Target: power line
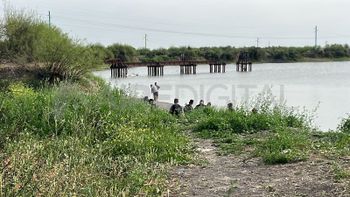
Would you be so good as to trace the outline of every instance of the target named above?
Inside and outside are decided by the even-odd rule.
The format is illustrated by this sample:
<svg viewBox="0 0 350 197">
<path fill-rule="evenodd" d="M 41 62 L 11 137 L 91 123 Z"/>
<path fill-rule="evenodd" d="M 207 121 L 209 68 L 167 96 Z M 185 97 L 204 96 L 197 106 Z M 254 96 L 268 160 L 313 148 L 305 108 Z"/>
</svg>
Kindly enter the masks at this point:
<svg viewBox="0 0 350 197">
<path fill-rule="evenodd" d="M 75 25 L 70 24 L 68 25 L 74 27 L 78 26 L 86 28 L 90 28 L 92 24 L 93 25 L 96 26 L 97 24 L 97 28 L 102 28 L 100 29 L 107 27 L 112 31 L 117 28 L 134 30 L 141 31 L 145 32 L 146 31 L 162 33 L 178 34 L 183 35 L 191 35 L 209 37 L 223 38 L 238 39 L 252 39 L 252 38 L 256 39 L 256 37 L 250 36 L 234 35 L 222 34 L 208 33 L 194 32 L 178 31 L 162 29 L 136 26 L 127 25 L 114 23 L 110 23 L 93 21 L 74 18 L 63 16 L 58 17 L 61 18 L 65 18 L 70 20 L 71 21 L 78 21 L 86 23 L 89 26 Z M 264 37 L 259 37 L 257 41 L 257 46 L 259 46 L 260 39 L 262 38 L 268 40 L 309 40 L 314 38 L 312 37 L 306 37 L 288 36 L 282 37 L 284 36 L 270 36 L 272 37 L 266 36 L 267 37 L 262 36 Z M 315 30 L 315 46 L 317 46 L 318 38 L 318 28 L 316 25 Z M 321 37 L 324 39 L 338 38 L 342 37 L 343 38 L 348 37 L 344 35 L 340 36 L 333 36 Z M 147 43 L 144 44 L 147 45 Z"/>
<path fill-rule="evenodd" d="M 99 22 L 95 22 L 95 23 L 99 25 L 102 25 L 112 27 L 117 27 L 121 28 L 128 29 L 143 31 L 147 31 L 163 33 L 179 34 L 186 35 L 192 35 L 210 37 L 232 38 L 239 39 L 250 39 L 254 38 L 255 39 L 257 37 L 251 36 L 234 35 L 220 34 L 208 33 L 194 32 L 178 31 L 161 29 L 144 27 L 126 25 L 122 24 L 113 23 Z M 264 37 L 262 38 L 269 39 L 282 39 L 280 40 L 287 39 L 312 39 L 312 37 L 288 37 L 277 36 L 273 37 Z M 80 19 L 65 17 L 59 17 L 77 21 L 84 22 L 88 24 L 92 24 L 95 21 L 92 21 Z"/>
</svg>

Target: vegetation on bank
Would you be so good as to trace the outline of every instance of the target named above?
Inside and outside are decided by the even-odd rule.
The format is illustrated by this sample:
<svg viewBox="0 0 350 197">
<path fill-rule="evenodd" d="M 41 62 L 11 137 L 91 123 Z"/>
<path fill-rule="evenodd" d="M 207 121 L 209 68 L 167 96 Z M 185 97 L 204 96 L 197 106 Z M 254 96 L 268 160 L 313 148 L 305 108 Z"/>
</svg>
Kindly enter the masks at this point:
<svg viewBox="0 0 350 197">
<path fill-rule="evenodd" d="M 221 154 L 232 154 L 245 155 L 247 160 L 258 157 L 262 159 L 265 164 L 282 164 L 308 160 L 312 155 L 324 157 L 337 161 L 337 159 L 350 155 L 350 139 L 349 126 L 350 119 L 346 118 L 340 123 L 338 131 L 322 132 L 318 131 L 312 127 L 312 115 L 305 111 L 300 112 L 282 105 L 276 105 L 272 103 L 268 96 L 255 103 L 256 111 L 251 111 L 251 107 L 245 107 L 239 106 L 233 110 L 216 109 L 209 107 L 196 110 L 187 114 L 184 121 L 188 128 L 194 131 L 198 137 L 214 139 L 214 143 L 221 148 Z"/>
<path fill-rule="evenodd" d="M 46 80 L 52 83 L 64 80 L 76 81 L 86 73 L 88 69 L 104 63 L 105 54 L 100 54 L 99 46 L 85 45 L 81 42 L 71 38 L 59 28 L 54 26 L 50 26 L 37 17 L 34 14 L 7 9 L 4 18 L 0 23 L 0 63 L 13 63 L 16 65 L 21 65 L 23 70 L 30 68 L 33 73 L 37 73 L 36 78 L 40 80 Z"/>
<path fill-rule="evenodd" d="M 0 93 L 0 129 L 1 185 L 1 196 L 45 195 L 43 196 L 65 195 L 108 196 L 161 195 L 165 190 L 166 169 L 169 165 L 189 163 L 191 150 L 188 144 L 188 138 L 182 134 L 177 125 L 176 119 L 164 111 L 149 106 L 138 100 L 126 97 L 122 92 L 103 86 L 97 91 L 89 92 L 81 90 L 79 86 L 71 84 L 67 84 L 35 90 L 20 84 L 10 85 L 8 91 Z"/>
<path fill-rule="evenodd" d="M 139 100 L 128 97 L 121 91 L 110 88 L 102 84 L 93 90 L 82 90 L 80 84 L 62 83 L 58 85 L 48 85 L 40 89 L 32 89 L 23 84 L 10 84 L 6 90 L 0 93 L 0 138 L 1 176 L 1 191 L 3 196 L 42 195 L 91 195 L 95 196 L 118 195 L 163 195 L 167 190 L 167 171 L 171 165 L 190 163 L 193 157 L 189 139 L 182 131 L 191 130 L 199 137 L 212 139 L 220 148 L 222 154 L 241 154 L 246 156 L 246 160 L 259 157 L 267 164 L 283 164 L 304 161 L 315 155 L 325 157 L 334 161 L 335 179 L 346 179 L 349 172 L 338 163 L 338 159 L 350 154 L 350 135 L 347 131 L 348 119 L 344 119 L 339 127 L 341 131 L 324 133 L 313 130 L 308 116 L 303 112 L 299 112 L 261 100 L 254 105 L 258 111 L 252 111 L 244 107 L 238 107 L 232 110 L 218 109 L 207 107 L 195 110 L 179 118 L 169 115 L 167 111 L 155 108 Z"/>
</svg>

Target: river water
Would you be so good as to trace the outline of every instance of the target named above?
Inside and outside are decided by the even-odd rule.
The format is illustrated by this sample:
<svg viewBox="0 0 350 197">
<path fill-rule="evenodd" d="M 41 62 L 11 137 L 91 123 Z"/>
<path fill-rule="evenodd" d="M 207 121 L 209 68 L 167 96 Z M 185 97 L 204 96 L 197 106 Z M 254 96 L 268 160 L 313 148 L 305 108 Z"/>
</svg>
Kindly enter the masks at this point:
<svg viewBox="0 0 350 197">
<path fill-rule="evenodd" d="M 347 116 L 350 111 L 350 62 L 328 62 L 324 63 L 279 63 L 253 64 L 253 72 L 243 73 L 235 72 L 235 65 L 231 64 L 226 66 L 226 73 L 221 73 L 209 74 L 209 65 L 198 65 L 196 75 L 179 75 L 179 66 L 169 66 L 164 68 L 164 76 L 158 77 L 147 77 L 147 68 L 132 68 L 128 70 L 129 75 L 127 78 L 117 79 L 111 79 L 110 70 L 98 71 L 93 74 L 104 79 L 113 86 L 125 89 L 131 94 L 141 97 L 146 96 L 151 97 L 149 85 L 155 82 L 161 87 L 159 101 L 172 102 L 174 98 L 179 98 L 182 105 L 183 105 L 193 98 L 197 104 L 201 98 L 206 102 L 211 102 L 213 106 L 226 106 L 229 101 L 235 104 L 242 104 L 257 97 L 258 94 L 268 91 L 272 93 L 275 101 L 285 103 L 289 106 L 301 109 L 305 108 L 310 111 L 315 111 L 314 124 L 320 129 L 325 131 L 336 128 L 342 118 Z"/>
</svg>

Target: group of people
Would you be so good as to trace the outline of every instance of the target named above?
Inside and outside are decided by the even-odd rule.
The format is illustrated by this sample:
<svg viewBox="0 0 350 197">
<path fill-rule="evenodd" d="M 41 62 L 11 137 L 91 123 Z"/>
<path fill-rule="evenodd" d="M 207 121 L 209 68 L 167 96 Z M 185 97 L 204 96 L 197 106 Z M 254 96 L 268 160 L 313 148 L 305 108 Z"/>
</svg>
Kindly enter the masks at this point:
<svg viewBox="0 0 350 197">
<path fill-rule="evenodd" d="M 193 108 L 194 100 L 191 99 L 188 104 L 185 105 L 183 109 L 181 105 L 179 105 L 179 99 L 175 98 L 174 100 L 174 104 L 171 107 L 169 111 L 172 115 L 176 115 L 179 116 L 182 112 L 187 113 L 193 110 L 194 109 L 196 109 L 204 107 L 211 107 L 211 103 L 209 101 L 206 106 L 203 100 L 200 100 L 199 104 L 194 107 L 196 108 Z M 233 103 L 228 103 L 227 106 L 227 110 L 232 111 L 234 111 L 234 107 Z M 258 111 L 256 108 L 253 108 L 251 112 L 255 114 L 259 112 Z"/>
<path fill-rule="evenodd" d="M 175 98 L 174 101 L 174 103 L 170 108 L 169 112 L 174 115 L 180 115 L 182 112 L 187 113 L 193 110 L 193 109 L 197 109 L 205 107 L 211 107 L 211 103 L 209 101 L 206 106 L 204 103 L 204 100 L 200 100 L 199 104 L 198 104 L 194 107 L 193 108 L 194 102 L 195 101 L 191 99 L 188 104 L 186 104 L 183 108 L 179 103 L 179 99 Z"/>
<path fill-rule="evenodd" d="M 188 104 L 186 104 L 183 108 L 179 103 L 179 99 L 175 98 L 174 101 L 174 102 L 170 108 L 169 112 L 174 115 L 178 115 L 179 116 L 182 112 L 187 113 L 193 110 L 194 109 L 196 109 L 204 107 L 211 107 L 211 103 L 209 101 L 205 106 L 204 101 L 205 100 L 200 100 L 199 104 L 198 104 L 194 107 L 193 108 L 194 102 L 195 101 L 191 99 Z M 150 90 L 153 96 L 153 99 L 149 99 L 148 96 L 144 97 L 144 101 L 149 103 L 150 105 L 154 106 L 156 105 L 155 102 L 158 101 L 159 93 L 160 86 L 159 86 L 156 81 L 154 84 L 150 84 Z M 227 109 L 231 111 L 235 110 L 234 109 L 233 103 L 228 103 L 227 105 Z M 255 113 L 258 111 L 254 108 L 251 112 Z"/>
</svg>

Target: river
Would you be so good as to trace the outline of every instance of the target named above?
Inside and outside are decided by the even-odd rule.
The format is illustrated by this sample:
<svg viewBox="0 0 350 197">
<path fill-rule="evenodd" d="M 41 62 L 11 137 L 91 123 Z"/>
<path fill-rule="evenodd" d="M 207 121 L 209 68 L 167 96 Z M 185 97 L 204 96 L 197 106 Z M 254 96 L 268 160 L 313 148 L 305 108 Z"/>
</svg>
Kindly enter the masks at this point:
<svg viewBox="0 0 350 197">
<path fill-rule="evenodd" d="M 160 87 L 160 101 L 171 102 L 175 97 L 180 99 L 180 104 L 184 105 L 188 100 L 194 99 L 197 104 L 201 98 L 215 106 L 226 106 L 228 102 L 232 102 L 237 105 L 244 103 L 248 100 L 256 98 L 259 93 L 269 91 L 273 94 L 275 101 L 300 109 L 305 108 L 310 111 L 315 111 L 314 123 L 316 127 L 324 131 L 331 129 L 336 129 L 342 118 L 347 116 L 350 111 L 350 62 L 325 62 L 321 63 L 277 63 L 253 64 L 253 72 L 241 73 L 235 71 L 235 65 L 231 64 L 226 66 L 226 73 L 221 73 L 209 74 L 209 65 L 198 65 L 196 75 L 179 75 L 179 66 L 169 66 L 164 68 L 164 76 L 158 77 L 147 77 L 147 68 L 132 68 L 128 70 L 129 75 L 127 78 L 115 79 L 111 79 L 110 74 L 110 70 L 98 71 L 94 72 L 95 75 L 104 79 L 113 86 L 125 89 L 131 94 L 141 97 L 150 95 L 149 85 L 157 81 Z"/>
</svg>

